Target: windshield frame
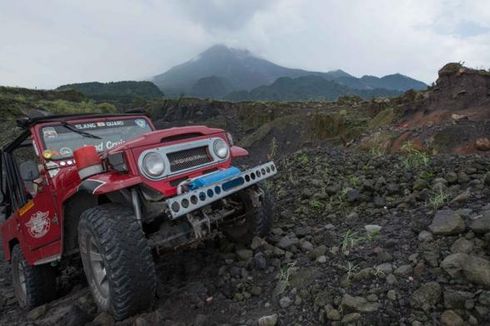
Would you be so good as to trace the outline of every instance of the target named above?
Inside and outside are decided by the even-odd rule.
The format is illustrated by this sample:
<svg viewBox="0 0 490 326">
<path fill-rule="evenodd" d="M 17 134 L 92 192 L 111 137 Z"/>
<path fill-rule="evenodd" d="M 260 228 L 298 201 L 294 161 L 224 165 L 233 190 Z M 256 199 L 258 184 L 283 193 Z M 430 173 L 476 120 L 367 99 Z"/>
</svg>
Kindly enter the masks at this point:
<svg viewBox="0 0 490 326">
<path fill-rule="evenodd" d="M 92 116 L 60 121 L 56 121 L 38 124 L 33 127 L 34 133 L 39 140 L 40 147 L 40 154 L 47 148 L 42 132 L 43 128 L 51 126 L 62 126 L 64 122 L 73 125 L 82 123 L 95 122 L 104 122 L 118 120 L 125 120 L 144 119 L 147 123 L 151 131 L 157 130 L 148 116 L 144 115 L 134 114 L 136 115 L 124 115 L 118 116 L 117 114 L 112 116 L 100 117 L 100 118 Z M 49 159 L 52 161 L 61 161 L 73 159 L 72 157 L 61 157 L 57 158 Z M 41 158 L 43 159 L 41 154 Z"/>
</svg>

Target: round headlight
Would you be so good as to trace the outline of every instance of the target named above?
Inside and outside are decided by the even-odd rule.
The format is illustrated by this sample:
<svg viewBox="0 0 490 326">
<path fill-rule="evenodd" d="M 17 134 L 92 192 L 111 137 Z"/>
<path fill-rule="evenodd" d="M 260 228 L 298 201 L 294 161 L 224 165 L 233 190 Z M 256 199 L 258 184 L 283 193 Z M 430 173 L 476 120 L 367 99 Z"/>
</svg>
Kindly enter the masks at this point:
<svg viewBox="0 0 490 326">
<path fill-rule="evenodd" d="M 213 147 L 214 152 L 219 158 L 223 159 L 227 157 L 228 155 L 229 150 L 228 146 L 224 140 L 220 139 L 216 139 L 214 142 Z"/>
<path fill-rule="evenodd" d="M 142 167 L 147 175 L 151 177 L 158 177 L 162 175 L 164 173 L 165 169 L 165 163 L 163 158 L 159 153 L 155 152 L 148 152 L 144 157 L 142 161 Z"/>
</svg>

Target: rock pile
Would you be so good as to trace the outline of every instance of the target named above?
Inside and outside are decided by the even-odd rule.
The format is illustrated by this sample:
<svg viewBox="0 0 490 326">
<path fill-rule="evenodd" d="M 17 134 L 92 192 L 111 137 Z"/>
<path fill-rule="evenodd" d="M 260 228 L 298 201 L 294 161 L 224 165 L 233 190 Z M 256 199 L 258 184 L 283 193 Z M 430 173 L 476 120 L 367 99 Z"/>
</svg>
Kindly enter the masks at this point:
<svg viewBox="0 0 490 326">
<path fill-rule="evenodd" d="M 124 321 L 120 325 L 211 325 L 215 324 L 240 325 L 432 325 L 437 322 L 446 325 L 478 325 L 490 323 L 490 189 L 490 161 L 478 156 L 433 156 L 429 161 L 409 164 L 404 156 L 378 156 L 369 153 L 340 151 L 333 149 L 318 149 L 300 152 L 279 162 L 279 176 L 266 186 L 275 195 L 275 224 L 269 239 L 255 238 L 249 247 L 238 246 L 221 239 L 210 242 L 204 247 L 162 257 L 157 262 L 160 283 L 158 291 L 159 298 L 151 311 Z M 42 313 L 31 312 L 31 322 L 41 325 L 77 316 L 79 321 L 91 320 L 93 325 L 108 325 L 112 323 L 110 316 L 97 313 L 85 286 L 76 286 L 69 295 L 40 309 Z M 12 304 L 0 305 L 0 324 L 26 323 L 30 321 Z M 0 300 L 12 300 L 1 291 Z M 4 279 L 5 288 L 9 288 L 9 280 Z"/>
</svg>

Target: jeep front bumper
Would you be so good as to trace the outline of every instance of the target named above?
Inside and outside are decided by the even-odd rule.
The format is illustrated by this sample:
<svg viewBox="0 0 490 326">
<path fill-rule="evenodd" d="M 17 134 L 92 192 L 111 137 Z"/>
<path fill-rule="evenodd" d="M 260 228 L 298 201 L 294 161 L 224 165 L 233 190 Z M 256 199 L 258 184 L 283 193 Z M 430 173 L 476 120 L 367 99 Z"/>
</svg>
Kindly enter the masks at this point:
<svg viewBox="0 0 490 326">
<path fill-rule="evenodd" d="M 226 197 L 234 193 L 275 175 L 277 171 L 274 163 L 272 161 L 247 170 L 238 175 L 204 187 L 181 194 L 171 198 L 165 201 L 169 209 L 171 219 L 175 219 L 205 206 L 211 203 Z"/>
</svg>

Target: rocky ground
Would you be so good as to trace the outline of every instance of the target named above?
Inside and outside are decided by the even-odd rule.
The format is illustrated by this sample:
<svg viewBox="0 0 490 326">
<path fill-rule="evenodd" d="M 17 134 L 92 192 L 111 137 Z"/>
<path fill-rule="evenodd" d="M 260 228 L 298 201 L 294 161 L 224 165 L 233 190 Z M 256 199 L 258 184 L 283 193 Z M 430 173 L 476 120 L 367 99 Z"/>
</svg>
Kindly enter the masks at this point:
<svg viewBox="0 0 490 326">
<path fill-rule="evenodd" d="M 250 150 L 254 158 L 241 163 L 250 164 L 272 158 L 278 163 L 279 175 L 265 185 L 275 198 L 274 227 L 269 239 L 257 239 L 248 247 L 236 246 L 222 238 L 206 242 L 202 246 L 166 256 L 155 257 L 159 280 L 158 297 L 150 311 L 118 323 L 124 325 L 453 325 L 490 325 L 490 160 L 489 119 L 490 73 L 466 68 L 458 64 L 448 64 L 439 73 L 439 80 L 425 92 L 408 92 L 399 98 L 367 101 L 347 97 L 334 103 L 321 102 L 317 103 L 231 103 L 188 99 L 151 102 L 145 106 L 159 128 L 192 124 L 204 124 L 231 130 L 240 144 Z M 17 306 L 11 286 L 9 266 L 0 258 L 0 325 L 114 325 L 110 315 L 99 313 L 88 291 L 79 263 L 64 270 L 59 287 L 60 299 L 30 311 L 22 311 Z M 84 101 L 67 95 L 67 107 L 78 112 Z M 0 102 L 0 107 L 12 107 L 12 98 Z M 4 129 L 12 129 L 13 117 L 6 120 Z M 19 108 L 34 106 L 15 100 Z M 440 154 L 451 153 L 478 153 L 471 155 Z"/>
<path fill-rule="evenodd" d="M 278 160 L 280 175 L 266 185 L 275 197 L 275 222 L 270 239 L 255 239 L 250 247 L 238 247 L 222 238 L 210 241 L 198 248 L 156 258 L 159 279 L 158 298 L 150 311 L 124 321 L 119 325 L 396 325 L 490 325 L 490 160 L 484 157 L 447 155 L 429 156 L 413 149 L 404 155 L 383 155 L 324 147 L 300 152 Z M 62 286 L 63 298 L 29 312 L 20 311 L 13 296 L 8 265 L 0 265 L 0 325 L 29 325 L 111 325 L 115 322 L 107 314 L 98 314 L 78 268 L 67 271 Z"/>
</svg>

